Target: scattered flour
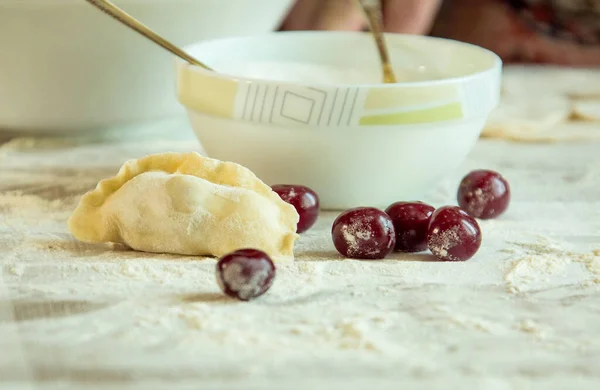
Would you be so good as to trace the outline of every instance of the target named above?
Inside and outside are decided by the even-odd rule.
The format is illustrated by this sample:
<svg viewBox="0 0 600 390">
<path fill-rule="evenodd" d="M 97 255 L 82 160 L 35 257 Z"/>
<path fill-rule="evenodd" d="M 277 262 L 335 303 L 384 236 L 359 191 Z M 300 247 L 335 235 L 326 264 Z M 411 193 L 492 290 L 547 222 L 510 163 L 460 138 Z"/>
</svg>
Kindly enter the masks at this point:
<svg viewBox="0 0 600 390">
<path fill-rule="evenodd" d="M 17 264 L 13 264 L 8 267 L 8 271 L 13 275 L 18 276 L 22 276 L 24 272 L 25 268 L 23 265 Z"/>
<path fill-rule="evenodd" d="M 507 262 L 507 267 L 504 278 L 508 291 L 512 293 L 519 293 L 550 284 L 550 277 L 566 273 L 567 266 L 573 263 L 577 263 L 583 265 L 591 274 L 596 275 L 600 274 L 600 258 L 597 251 L 589 253 L 577 253 L 563 249 L 556 243 L 546 239 L 542 239 L 536 243 L 517 244 L 525 254 L 521 254 L 510 258 Z"/>
<path fill-rule="evenodd" d="M 571 259 L 553 255 L 538 255 L 532 254 L 518 257 L 510 262 L 509 267 L 504 278 L 509 292 L 516 293 L 524 291 L 531 285 L 535 285 L 540 282 L 547 282 L 549 276 L 564 272 L 567 265 L 571 263 Z"/>
<path fill-rule="evenodd" d="M 440 229 L 436 227 L 429 238 L 428 244 L 430 249 L 432 253 L 438 257 L 445 258 L 449 258 L 455 260 L 454 256 L 448 252 L 457 245 L 460 241 L 460 226 L 455 226 L 440 233 Z"/>
<path fill-rule="evenodd" d="M 290 387 L 319 388 L 303 382 L 308 376 L 319 384 L 341 383 L 347 390 L 360 389 L 384 379 L 407 387 L 437 389 L 454 382 L 466 388 L 487 388 L 472 378 L 503 378 L 498 388 L 543 387 L 540 381 L 550 378 L 557 389 L 572 387 L 576 380 L 589 378 L 593 385 L 577 389 L 596 389 L 600 362 L 587 357 L 600 350 L 598 296 L 600 262 L 597 236 L 600 232 L 598 173 L 593 172 L 581 180 L 560 187 L 564 176 L 578 171 L 582 160 L 600 164 L 596 147 L 545 146 L 540 156 L 534 147 L 481 143 L 444 191 L 435 193 L 435 205 L 455 202 L 455 186 L 472 164 L 506 173 L 514 190 L 514 199 L 507 213 L 497 220 L 482 222 L 483 244 L 479 253 L 466 263 L 434 262 L 430 254 L 391 254 L 387 261 L 359 261 L 339 258 L 331 242 L 331 225 L 336 215 L 327 213 L 297 242 L 296 261 L 277 263 L 277 277 L 269 293 L 248 304 L 227 299 L 219 290 L 215 276 L 215 259 L 139 253 L 117 245 L 88 245 L 74 241 L 66 231 L 65 222 L 75 203 L 44 198 L 24 191 L 18 173 L 28 176 L 35 166 L 47 166 L 63 159 L 63 150 L 10 152 L 0 165 L 0 247 L 0 311 L 6 306 L 20 313 L 19 322 L 0 312 L 0 344 L 7 347 L 0 368 L 2 380 L 16 376 L 11 364 L 21 355 L 27 357 L 26 366 L 57 381 L 73 378 L 98 378 L 98 388 L 106 388 L 103 379 L 135 381 L 186 381 L 195 387 L 218 388 L 214 383 L 232 383 L 245 388 Z M 113 168 L 128 158 L 164 149 L 165 138 L 131 147 L 88 146 L 69 150 L 71 163 L 86 162 L 90 153 L 103 156 L 97 168 Z M 195 142 L 169 143 L 173 150 L 193 150 Z M 6 343 L 2 335 L 18 335 L 18 343 Z M 59 176 L 51 167 L 43 183 Z M 350 234 L 356 241 L 368 233 Z M 6 166 L 18 168 L 8 176 Z"/>
<path fill-rule="evenodd" d="M 25 194 L 21 191 L 10 191 L 8 192 L 0 193 L 0 212 L 7 214 L 24 216 L 31 215 L 39 216 L 40 213 L 46 212 L 59 211 L 65 207 L 65 202 L 60 199 L 49 201 L 43 199 L 38 196 Z"/>
<path fill-rule="evenodd" d="M 481 215 L 483 212 L 486 206 L 490 202 L 494 200 L 494 189 L 489 187 L 493 186 L 492 182 L 488 182 L 485 192 L 482 188 L 478 188 L 473 191 L 468 192 L 466 196 L 468 200 L 469 210 L 472 210 L 473 215 Z M 495 214 L 495 210 L 489 210 L 490 214 L 493 215 Z"/>
<path fill-rule="evenodd" d="M 49 137 L 45 138 L 27 137 L 20 137 L 18 138 L 14 138 L 4 143 L 0 144 L 0 150 L 5 152 L 12 151 L 22 152 L 27 151 L 36 151 L 41 149 L 62 148 L 76 145 L 73 141 L 67 138 L 61 138 Z"/>
<path fill-rule="evenodd" d="M 530 319 L 526 319 L 521 321 L 516 325 L 516 329 L 521 331 L 532 335 L 540 339 L 545 339 L 548 335 L 548 329 L 536 322 Z"/>
<path fill-rule="evenodd" d="M 374 227 L 378 226 L 378 222 L 375 220 L 377 217 L 369 215 L 364 218 L 351 218 L 349 223 L 343 223 L 340 228 L 341 233 L 346 246 L 348 254 L 350 258 L 359 258 L 363 256 L 376 256 L 380 251 L 378 245 L 371 242 L 372 237 L 377 237 L 378 232 L 374 231 Z"/>
</svg>

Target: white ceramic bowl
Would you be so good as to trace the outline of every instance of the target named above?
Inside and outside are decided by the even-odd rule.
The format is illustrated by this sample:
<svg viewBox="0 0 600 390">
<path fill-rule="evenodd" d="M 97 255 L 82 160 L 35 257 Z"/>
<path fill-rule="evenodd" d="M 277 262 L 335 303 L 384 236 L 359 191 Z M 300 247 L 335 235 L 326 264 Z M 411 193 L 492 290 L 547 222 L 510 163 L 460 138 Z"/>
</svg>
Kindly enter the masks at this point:
<svg viewBox="0 0 600 390">
<path fill-rule="evenodd" d="M 378 58 L 370 34 L 349 32 L 296 32 L 267 34 L 262 36 L 218 40 L 190 46 L 186 49 L 223 73 L 215 73 L 178 61 L 178 99 L 187 107 L 191 123 L 206 152 L 213 157 L 237 162 L 248 167 L 268 184 L 304 184 L 319 192 L 323 209 L 342 209 L 359 206 L 384 207 L 395 201 L 417 199 L 436 186 L 441 179 L 460 165 L 478 138 L 489 113 L 498 103 L 500 92 L 501 61 L 494 53 L 478 47 L 454 41 L 428 37 L 391 34 L 386 37 L 398 77 L 410 80 L 395 84 L 381 84 Z M 332 73 L 334 69 L 345 69 L 342 73 Z"/>
<path fill-rule="evenodd" d="M 64 132 L 81 131 L 174 114 L 182 111 L 174 96 L 172 76 L 173 68 L 171 55 L 116 22 L 82 0 L 1 0 L 0 5 L 0 132 Z M 263 33 L 273 30 L 285 15 L 293 0 L 114 0 L 118 5 L 176 44 L 185 45 L 205 39 Z"/>
</svg>

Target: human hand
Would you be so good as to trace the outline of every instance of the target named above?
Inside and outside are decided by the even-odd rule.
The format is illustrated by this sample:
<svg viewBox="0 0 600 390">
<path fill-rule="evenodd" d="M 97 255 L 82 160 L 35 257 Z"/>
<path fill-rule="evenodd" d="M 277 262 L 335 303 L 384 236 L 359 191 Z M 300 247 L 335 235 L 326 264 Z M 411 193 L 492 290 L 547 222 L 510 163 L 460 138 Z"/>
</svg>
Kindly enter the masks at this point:
<svg viewBox="0 0 600 390">
<path fill-rule="evenodd" d="M 366 26 L 366 20 L 355 0 L 297 0 L 294 6 L 282 26 L 282 30 L 363 30 Z M 382 0 L 384 29 L 388 32 L 415 34 L 428 34 L 442 0 Z"/>
<path fill-rule="evenodd" d="M 439 13 L 432 30 L 432 35 L 471 43 L 490 49 L 500 56 L 505 63 L 540 63 L 566 66 L 595 67 L 600 66 L 600 0 L 590 2 L 567 0 L 560 1 L 556 0 L 552 1 L 523 0 L 519 2 L 512 0 L 453 0 L 450 7 L 444 7 Z"/>
</svg>

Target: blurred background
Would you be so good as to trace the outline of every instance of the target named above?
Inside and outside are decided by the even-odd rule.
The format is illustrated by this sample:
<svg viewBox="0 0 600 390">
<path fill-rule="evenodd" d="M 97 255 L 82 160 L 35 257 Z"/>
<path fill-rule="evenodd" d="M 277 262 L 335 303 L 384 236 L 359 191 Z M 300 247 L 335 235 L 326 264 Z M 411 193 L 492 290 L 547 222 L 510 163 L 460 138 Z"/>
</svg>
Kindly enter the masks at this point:
<svg viewBox="0 0 600 390">
<path fill-rule="evenodd" d="M 184 112 L 173 96 L 173 57 L 107 17 L 82 0 L 1 0 L 0 6 L 0 130 L 6 132 L 64 133 L 164 117 Z M 473 43 L 498 53 L 506 63 L 548 63 L 577 67 L 594 67 L 600 64 L 600 0 L 382 0 L 385 28 L 390 32 L 433 35 Z M 365 30 L 365 20 L 352 0 L 116 0 L 118 5 L 176 44 L 183 46 L 202 40 L 224 37 L 265 33 L 274 30 Z"/>
<path fill-rule="evenodd" d="M 390 32 L 418 34 L 425 34 L 454 39 L 479 45 L 494 51 L 506 62 L 548 63 L 577 66 L 600 66 L 600 0 L 382 0 L 386 30 Z M 360 29 L 364 27 L 364 21 L 356 7 L 352 7 L 353 0 L 298 0 L 283 25 L 283 29 Z"/>
</svg>

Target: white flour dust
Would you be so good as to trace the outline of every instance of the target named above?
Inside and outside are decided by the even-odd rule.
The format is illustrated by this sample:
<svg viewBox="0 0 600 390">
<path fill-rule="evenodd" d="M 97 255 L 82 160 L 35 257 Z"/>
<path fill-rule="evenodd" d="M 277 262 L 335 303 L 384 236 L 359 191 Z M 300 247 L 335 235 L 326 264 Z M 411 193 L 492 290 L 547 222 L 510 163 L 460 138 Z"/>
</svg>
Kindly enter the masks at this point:
<svg viewBox="0 0 600 390">
<path fill-rule="evenodd" d="M 296 262 L 276 262 L 277 276 L 271 289 L 259 299 L 245 304 L 223 296 L 216 281 L 214 259 L 139 253 L 118 245 L 87 245 L 71 239 L 65 224 L 81 193 L 112 173 L 127 159 L 163 150 L 188 151 L 197 147 L 195 140 L 173 142 L 165 137 L 141 142 L 44 148 L 30 145 L 27 150 L 12 147 L 0 165 L 0 302 L 11 305 L 11 319 L 0 318 L 0 335 L 19 335 L 18 348 L 0 338 L 4 359 L 0 359 L 0 378 L 17 380 L 17 360 L 24 356 L 30 370 L 58 381 L 95 377 L 99 388 L 107 384 L 102 380 L 160 382 L 184 381 L 197 387 L 216 388 L 221 384 L 247 388 L 321 388 L 334 382 L 352 390 L 380 384 L 442 390 L 451 381 L 467 388 L 505 388 L 596 389 L 600 362 L 589 357 L 600 351 L 600 238 L 600 157 L 597 145 L 549 145 L 538 147 L 490 142 L 480 142 L 464 165 L 425 200 L 436 206 L 455 203 L 456 187 L 467 171 L 480 168 L 499 170 L 513 188 L 513 199 L 508 211 L 496 220 L 480 221 L 484 241 L 479 252 L 467 262 L 436 262 L 431 254 L 391 254 L 386 261 L 345 260 L 334 250 L 330 228 L 337 214 L 323 213 L 314 228 L 303 234 L 296 247 Z"/>
<path fill-rule="evenodd" d="M 460 226 L 455 226 L 451 228 L 443 231 L 438 228 L 434 229 L 429 239 L 428 244 L 431 251 L 436 256 L 444 258 L 448 256 L 448 251 L 460 244 Z M 455 256 L 450 255 L 451 259 Z"/>
</svg>

